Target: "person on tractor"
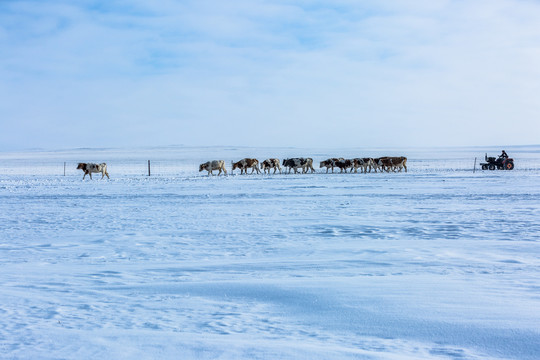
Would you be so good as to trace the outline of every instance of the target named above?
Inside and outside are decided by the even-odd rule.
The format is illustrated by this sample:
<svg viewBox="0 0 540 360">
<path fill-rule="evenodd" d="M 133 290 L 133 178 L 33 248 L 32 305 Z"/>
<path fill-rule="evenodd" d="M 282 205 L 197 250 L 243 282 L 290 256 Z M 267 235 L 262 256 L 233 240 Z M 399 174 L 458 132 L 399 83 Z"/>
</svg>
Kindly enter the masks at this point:
<svg viewBox="0 0 540 360">
<path fill-rule="evenodd" d="M 502 152 L 497 159 L 495 163 L 496 163 L 496 166 L 500 169 L 504 167 L 506 161 L 509 157 L 505 151 L 506 150 L 502 150 Z"/>
</svg>

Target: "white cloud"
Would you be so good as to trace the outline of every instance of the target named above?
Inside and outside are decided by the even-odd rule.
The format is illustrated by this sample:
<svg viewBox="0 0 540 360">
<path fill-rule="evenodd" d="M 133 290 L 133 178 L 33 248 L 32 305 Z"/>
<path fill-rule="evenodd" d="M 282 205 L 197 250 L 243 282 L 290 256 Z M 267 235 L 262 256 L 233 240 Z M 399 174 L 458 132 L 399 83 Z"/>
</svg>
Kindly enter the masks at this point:
<svg viewBox="0 0 540 360">
<path fill-rule="evenodd" d="M 205 1 L 148 3 L 104 2 L 102 7 L 81 7 L 69 2 L 6 2 L 0 18 L 0 46 L 6 50 L 0 57 L 0 116 L 4 130 L 0 139 L 8 147 L 35 147 L 189 144 L 344 146 L 522 144 L 538 142 L 540 108 L 538 104 L 540 48 L 540 3 L 516 0 L 469 1 L 377 2 L 359 4 L 355 1 L 241 1 L 225 2 Z M 76 133 L 104 130 L 111 135 L 82 144 Z M 512 123 L 513 133 L 502 132 L 507 123 Z M 200 136 L 209 130 L 216 135 Z"/>
</svg>

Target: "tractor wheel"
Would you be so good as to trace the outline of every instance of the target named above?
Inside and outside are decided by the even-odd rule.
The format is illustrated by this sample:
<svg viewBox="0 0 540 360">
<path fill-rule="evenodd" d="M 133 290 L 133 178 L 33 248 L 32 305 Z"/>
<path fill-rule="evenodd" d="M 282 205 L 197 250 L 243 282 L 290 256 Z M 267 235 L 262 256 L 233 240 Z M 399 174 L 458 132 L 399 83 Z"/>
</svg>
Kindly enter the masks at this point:
<svg viewBox="0 0 540 360">
<path fill-rule="evenodd" d="M 513 162 L 507 162 L 505 165 L 505 169 L 508 170 L 512 170 L 514 169 L 514 165 Z"/>
<path fill-rule="evenodd" d="M 482 170 L 488 170 L 488 166 L 486 165 L 482 165 L 481 169 L 482 167 Z"/>
<path fill-rule="evenodd" d="M 495 165 L 493 164 L 491 164 L 488 166 L 489 170 L 495 170 Z"/>
</svg>

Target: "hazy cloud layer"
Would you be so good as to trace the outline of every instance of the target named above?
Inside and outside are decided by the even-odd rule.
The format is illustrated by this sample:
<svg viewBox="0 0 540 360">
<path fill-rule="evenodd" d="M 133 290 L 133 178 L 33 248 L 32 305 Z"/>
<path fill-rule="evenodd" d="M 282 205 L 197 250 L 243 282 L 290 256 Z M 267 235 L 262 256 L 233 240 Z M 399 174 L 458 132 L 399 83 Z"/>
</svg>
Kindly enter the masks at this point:
<svg viewBox="0 0 540 360">
<path fill-rule="evenodd" d="M 0 1 L 0 123 L 0 149 L 183 144 L 189 145 L 340 146 L 406 146 L 514 144 L 537 144 L 540 134 L 540 2 L 530 0 L 404 1 L 254 1 L 77 1 Z"/>
</svg>

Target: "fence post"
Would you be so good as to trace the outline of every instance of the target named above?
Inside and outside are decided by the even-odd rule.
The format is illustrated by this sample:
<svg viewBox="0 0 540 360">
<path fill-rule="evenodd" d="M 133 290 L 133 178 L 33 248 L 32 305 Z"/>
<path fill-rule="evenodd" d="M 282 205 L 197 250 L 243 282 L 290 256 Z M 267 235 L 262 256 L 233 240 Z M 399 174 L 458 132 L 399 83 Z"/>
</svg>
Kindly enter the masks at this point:
<svg viewBox="0 0 540 360">
<path fill-rule="evenodd" d="M 66 173 L 66 162 L 64 162 L 64 177 Z"/>
<path fill-rule="evenodd" d="M 473 173 L 475 173 L 475 170 L 477 158 L 475 157 L 474 165 L 473 169 Z"/>
<path fill-rule="evenodd" d="M 148 160 L 148 176 L 151 176 L 151 171 L 150 160 Z"/>
</svg>

